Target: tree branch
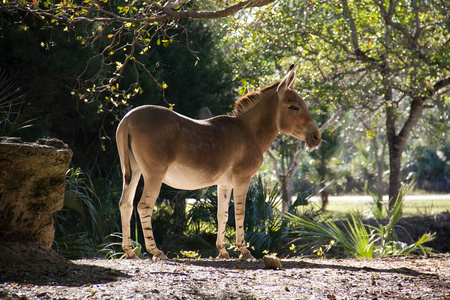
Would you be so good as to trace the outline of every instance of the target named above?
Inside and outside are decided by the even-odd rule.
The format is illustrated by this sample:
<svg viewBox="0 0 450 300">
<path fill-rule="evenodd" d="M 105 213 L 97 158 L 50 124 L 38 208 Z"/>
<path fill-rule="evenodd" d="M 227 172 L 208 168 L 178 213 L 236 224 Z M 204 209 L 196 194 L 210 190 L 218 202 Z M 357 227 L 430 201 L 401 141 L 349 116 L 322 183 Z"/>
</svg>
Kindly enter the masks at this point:
<svg viewBox="0 0 450 300">
<path fill-rule="evenodd" d="M 418 96 L 408 95 L 413 98 L 410 108 L 411 107 L 409 116 L 398 135 L 401 140 L 406 140 L 408 137 L 413 127 L 417 122 L 421 115 L 425 107 L 424 103 L 426 99 L 430 98 L 436 94 L 439 90 L 449 85 L 450 85 L 450 77 L 441 80 L 434 84 L 433 88 L 430 90 L 428 95 L 424 96 Z"/>
<path fill-rule="evenodd" d="M 280 178 L 281 176 L 281 174 L 280 169 L 279 169 L 277 160 L 273 154 L 270 150 L 267 150 L 266 152 L 271 160 L 274 168 L 276 172 L 277 178 Z"/>
<path fill-rule="evenodd" d="M 354 51 L 355 56 L 362 60 L 362 61 L 369 62 L 376 62 L 376 60 L 371 57 L 367 56 L 365 52 L 360 49 L 358 41 L 358 35 L 355 23 L 350 11 L 347 0 L 342 0 L 344 15 L 346 15 L 349 24 L 350 30 L 351 40 Z"/>
<path fill-rule="evenodd" d="M 392 20 L 392 18 L 395 12 L 396 4 L 395 0 L 390 0 L 389 3 L 389 7 L 387 12 L 386 9 L 384 5 L 384 1 L 375 1 L 375 3 L 379 6 L 381 14 L 386 23 L 395 29 L 401 32 L 406 37 L 408 41 L 414 49 L 417 48 L 417 40 L 418 34 L 416 38 L 415 39 L 412 35 L 408 30 L 408 29 L 401 24 Z M 417 22 L 416 25 L 417 27 Z"/>
<path fill-rule="evenodd" d="M 416 41 L 419 37 L 421 33 L 422 29 L 420 25 L 419 10 L 419 9 L 417 5 L 417 0 L 413 0 L 412 2 L 413 10 L 415 18 L 415 31 L 414 38 Z"/>
<path fill-rule="evenodd" d="M 169 1 L 163 6 L 168 8 L 170 9 L 173 9 L 180 6 L 185 4 L 185 3 L 189 1 L 190 0 L 178 0 L 174 2 Z"/>
<path fill-rule="evenodd" d="M 450 85 L 450 77 L 447 77 L 447 78 L 440 80 L 434 84 L 433 88 L 430 92 L 429 97 L 431 97 L 435 95 L 439 90 Z"/>
<path fill-rule="evenodd" d="M 242 1 L 219 10 L 212 11 L 178 10 L 176 9 L 187 3 L 189 0 L 178 0 L 174 2 L 168 1 L 164 6 L 149 0 L 144 0 L 143 3 L 152 8 L 152 12 L 148 15 L 142 15 L 142 12 L 133 14 L 128 17 L 124 16 L 127 14 L 120 15 L 108 10 L 100 8 L 97 4 L 75 6 L 63 5 L 55 5 L 48 8 L 41 8 L 27 2 L 24 4 L 15 1 L 9 2 L 11 4 L 1 7 L 0 10 L 12 12 L 17 11 L 27 12 L 35 15 L 47 17 L 62 22 L 70 23 L 81 22 L 92 23 L 96 22 L 109 23 L 115 22 L 144 23 L 162 22 L 169 19 L 183 19 L 187 18 L 204 19 L 223 18 L 231 15 L 241 10 L 256 7 L 261 7 L 277 1 L 275 0 L 252 0 Z"/>
<path fill-rule="evenodd" d="M 421 115 L 424 108 L 424 99 L 418 98 L 414 98 L 412 102 L 411 103 L 411 108 L 410 113 L 407 119 L 398 135 L 399 140 L 400 138 L 400 143 L 404 144 L 410 133 L 413 127 L 417 122 Z"/>
<path fill-rule="evenodd" d="M 344 14 L 347 17 L 350 29 L 351 39 L 352 44 L 355 51 L 360 48 L 359 47 L 358 40 L 358 36 L 356 26 L 353 18 L 351 14 L 349 9 L 347 0 L 342 0 L 342 2 Z"/>
<path fill-rule="evenodd" d="M 277 0 L 248 0 L 246 1 L 242 1 L 235 4 L 227 7 L 223 9 L 215 11 L 183 11 L 173 10 L 168 7 L 164 6 L 163 11 L 164 13 L 172 18 L 176 18 L 180 19 L 185 18 L 206 18 L 210 19 L 215 18 L 221 18 L 229 16 L 241 10 L 250 8 L 255 7 L 261 7 L 269 4 Z"/>
</svg>

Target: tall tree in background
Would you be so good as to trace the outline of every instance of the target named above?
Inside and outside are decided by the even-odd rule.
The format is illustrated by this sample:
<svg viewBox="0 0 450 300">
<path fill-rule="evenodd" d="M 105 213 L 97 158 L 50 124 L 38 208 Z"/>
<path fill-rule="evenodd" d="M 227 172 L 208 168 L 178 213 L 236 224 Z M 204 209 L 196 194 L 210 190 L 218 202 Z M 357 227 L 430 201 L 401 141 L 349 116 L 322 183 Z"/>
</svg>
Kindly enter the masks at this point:
<svg viewBox="0 0 450 300">
<path fill-rule="evenodd" d="M 389 148 L 389 190 L 390 208 L 395 204 L 401 184 L 401 162 L 406 143 L 415 125 L 427 108 L 442 116 L 448 114 L 450 78 L 450 2 L 436 0 L 386 1 L 375 0 L 367 2 L 340 0 L 324 1 L 313 0 L 309 1 L 280 1 L 270 14 L 265 12 L 255 17 L 253 23 L 238 25 L 246 26 L 246 30 L 239 30 L 241 38 L 237 43 L 245 46 L 240 51 L 253 65 L 247 66 L 248 73 L 261 65 L 269 70 L 293 60 L 299 63 L 298 81 L 316 101 L 322 101 L 332 106 L 342 106 L 346 111 L 363 116 L 369 114 L 383 119 Z M 439 124 L 436 135 L 443 139 L 445 130 Z M 269 59 L 270 53 L 277 53 L 274 61 Z M 448 130 L 448 124 L 443 126 Z"/>
<path fill-rule="evenodd" d="M 401 159 L 408 138 L 424 109 L 437 100 L 436 94 L 448 94 L 448 88 L 450 84 L 450 55 L 448 48 L 450 41 L 449 11 L 450 5 L 437 1 L 420 1 L 414 0 L 408 3 L 401 1 L 374 1 L 373 9 L 376 14 L 362 6 L 350 8 L 346 0 L 342 0 L 342 7 L 347 24 L 351 39 L 351 53 L 363 67 L 372 68 L 374 73 L 381 80 L 379 84 L 381 91 L 379 95 L 385 111 L 386 131 L 389 148 L 389 162 L 390 166 L 389 191 L 390 207 L 393 207 L 401 186 Z M 376 19 L 377 23 L 367 26 L 365 19 L 367 17 Z M 402 121 L 402 109 L 407 112 Z M 381 28 L 377 28 L 377 24 L 383 24 Z M 375 45 L 371 46 L 372 40 Z"/>
</svg>

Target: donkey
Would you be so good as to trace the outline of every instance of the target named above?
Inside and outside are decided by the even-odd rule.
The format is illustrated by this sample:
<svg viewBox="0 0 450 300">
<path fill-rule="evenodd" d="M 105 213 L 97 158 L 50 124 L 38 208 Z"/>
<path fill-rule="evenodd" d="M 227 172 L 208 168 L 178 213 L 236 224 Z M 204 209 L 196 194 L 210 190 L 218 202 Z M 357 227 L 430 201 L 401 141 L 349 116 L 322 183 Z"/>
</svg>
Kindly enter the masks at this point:
<svg viewBox="0 0 450 300">
<path fill-rule="evenodd" d="M 164 253 L 157 248 L 153 234 L 151 222 L 154 204 L 159 194 L 162 183 L 178 189 L 191 190 L 217 185 L 218 205 L 218 226 L 216 246 L 219 252 L 218 258 L 226 259 L 230 257 L 224 246 L 224 236 L 228 215 L 229 201 L 233 189 L 236 231 L 236 245 L 240 252 L 239 260 L 253 259 L 244 240 L 244 224 L 246 196 L 251 179 L 261 166 L 264 155 L 280 131 L 306 142 L 307 148 L 316 148 L 321 140 L 321 135 L 317 126 L 309 114 L 307 104 L 294 90 L 296 65 L 292 65 L 284 79 L 262 89 L 248 94 L 236 102 L 233 114 L 219 116 L 204 120 L 194 120 L 163 107 L 148 105 L 135 108 L 124 117 L 117 129 L 116 138 L 123 176 L 123 191 L 120 202 L 123 237 L 123 249 L 129 258 L 135 257 L 132 247 L 130 233 L 130 221 L 135 193 L 141 174 L 144 180 L 143 193 L 137 208 L 140 216 L 147 251 L 153 255 L 153 259 L 168 259 Z"/>
</svg>

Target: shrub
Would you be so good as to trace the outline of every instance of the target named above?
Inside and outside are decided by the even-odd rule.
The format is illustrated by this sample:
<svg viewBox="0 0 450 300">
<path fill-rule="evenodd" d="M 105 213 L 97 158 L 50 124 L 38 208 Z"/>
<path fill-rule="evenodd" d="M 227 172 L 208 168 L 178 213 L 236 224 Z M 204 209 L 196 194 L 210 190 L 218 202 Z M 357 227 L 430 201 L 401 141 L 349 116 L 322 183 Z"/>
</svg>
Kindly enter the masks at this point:
<svg viewBox="0 0 450 300">
<path fill-rule="evenodd" d="M 330 219 L 323 219 L 323 215 L 297 215 L 290 213 L 287 214 L 287 218 L 296 229 L 297 237 L 290 242 L 298 247 L 291 249 L 303 253 L 319 253 L 323 256 L 332 249 L 334 249 L 334 255 L 348 257 L 348 256 L 373 258 L 374 257 L 382 257 L 392 255 L 404 255 L 419 251 L 425 254 L 431 253 L 432 249 L 423 246 L 423 244 L 433 239 L 434 235 L 426 233 L 415 243 L 408 245 L 398 240 L 396 232 L 397 224 L 402 215 L 402 207 L 405 193 L 411 189 L 411 185 L 407 188 L 402 190 L 392 210 L 388 212 L 388 223 L 384 225 L 377 221 L 377 226 L 372 226 L 364 223 L 363 220 L 354 213 L 342 221 L 337 222 Z"/>
</svg>

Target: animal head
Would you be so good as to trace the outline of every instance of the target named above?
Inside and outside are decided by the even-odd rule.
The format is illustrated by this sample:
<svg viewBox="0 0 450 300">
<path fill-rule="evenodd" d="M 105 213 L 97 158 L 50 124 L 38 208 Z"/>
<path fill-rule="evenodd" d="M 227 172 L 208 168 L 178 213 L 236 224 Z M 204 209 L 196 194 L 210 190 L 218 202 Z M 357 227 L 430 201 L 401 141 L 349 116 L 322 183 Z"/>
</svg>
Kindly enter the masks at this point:
<svg viewBox="0 0 450 300">
<path fill-rule="evenodd" d="M 294 91 L 294 86 L 296 78 L 296 65 L 291 65 L 285 78 L 280 83 L 277 88 L 278 100 L 278 113 L 277 124 L 279 131 L 292 136 L 305 142 L 309 148 L 314 148 L 318 146 L 321 140 L 321 134 L 316 124 L 309 114 L 307 105 L 303 99 Z"/>
</svg>

